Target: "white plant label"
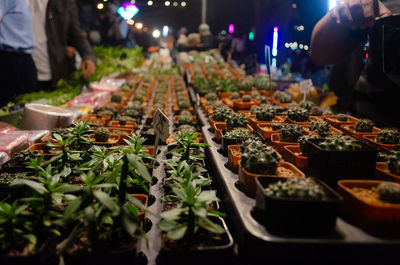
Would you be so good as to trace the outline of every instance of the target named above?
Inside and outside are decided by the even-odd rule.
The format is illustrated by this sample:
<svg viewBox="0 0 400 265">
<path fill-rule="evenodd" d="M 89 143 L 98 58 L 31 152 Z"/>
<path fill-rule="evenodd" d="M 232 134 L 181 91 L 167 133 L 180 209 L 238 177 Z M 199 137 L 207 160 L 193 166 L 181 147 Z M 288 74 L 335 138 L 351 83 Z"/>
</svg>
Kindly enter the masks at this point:
<svg viewBox="0 0 400 265">
<path fill-rule="evenodd" d="M 154 128 L 156 132 L 159 136 L 161 140 L 165 142 L 167 138 L 168 138 L 170 134 L 169 133 L 170 121 L 166 115 L 165 115 L 159 108 L 154 115 L 153 120 Z"/>
<path fill-rule="evenodd" d="M 306 79 L 308 80 L 305 80 L 301 82 L 300 81 L 301 90 L 303 94 L 303 101 L 307 100 L 306 99 L 306 96 L 310 91 L 312 87 L 313 86 L 312 81 L 311 79 Z"/>
</svg>

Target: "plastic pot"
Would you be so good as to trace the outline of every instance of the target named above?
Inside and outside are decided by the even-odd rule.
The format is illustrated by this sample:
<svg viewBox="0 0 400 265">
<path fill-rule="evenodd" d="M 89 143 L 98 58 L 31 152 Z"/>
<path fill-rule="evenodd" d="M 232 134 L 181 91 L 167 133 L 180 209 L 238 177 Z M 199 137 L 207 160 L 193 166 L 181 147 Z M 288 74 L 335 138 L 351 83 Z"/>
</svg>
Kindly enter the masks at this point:
<svg viewBox="0 0 400 265">
<path fill-rule="evenodd" d="M 121 125 L 119 121 L 110 121 L 110 122 L 109 126 L 112 127 L 125 128 L 135 130 L 137 127 L 137 123 L 133 121 L 127 121 L 125 125 Z"/>
<path fill-rule="evenodd" d="M 333 115 L 335 116 L 324 116 L 323 119 L 330 123 L 333 126 L 338 129 L 341 129 L 341 126 L 350 125 L 354 125 L 357 123 L 358 119 L 354 117 L 350 116 L 348 116 L 348 121 L 345 122 L 337 120 L 337 116 Z"/>
<path fill-rule="evenodd" d="M 287 176 L 269 175 L 254 174 L 249 172 L 239 164 L 239 182 L 244 185 L 243 186 L 244 191 L 248 196 L 253 197 L 255 196 L 256 191 L 256 187 L 255 180 L 260 177 L 279 177 L 283 178 L 292 177 L 305 177 L 305 174 L 302 172 L 300 170 L 290 163 L 286 162 L 280 162 L 278 167 L 281 167 L 291 171 L 294 175 Z"/>
<path fill-rule="evenodd" d="M 361 196 L 354 191 L 353 188 L 361 188 L 368 189 L 375 188 L 384 181 L 370 180 L 343 180 L 338 182 L 339 193 L 343 196 L 344 202 L 341 213 L 346 220 L 370 232 L 380 234 L 378 235 L 393 236 L 400 236 L 400 204 L 381 203 L 369 200 Z"/>
<path fill-rule="evenodd" d="M 118 134 L 114 134 L 110 133 L 109 136 L 108 140 L 105 142 L 96 142 L 95 139 L 94 134 L 92 134 L 89 136 L 90 138 L 93 142 L 93 144 L 97 145 L 108 146 L 112 146 L 117 145 L 120 141 L 120 135 Z"/>
<path fill-rule="evenodd" d="M 226 122 L 216 122 L 214 125 L 214 129 L 216 141 L 219 143 L 221 143 L 222 137 L 222 133 L 225 129 L 226 131 Z"/>
<path fill-rule="evenodd" d="M 126 144 L 124 140 L 129 138 L 134 132 L 134 129 L 128 128 L 111 127 L 107 127 L 107 128 L 111 134 L 116 134 L 120 136 L 120 140 L 119 140 L 118 144 Z M 115 133 L 115 131 L 119 131 L 124 132 L 126 133 Z"/>
<path fill-rule="evenodd" d="M 263 136 L 266 141 L 271 141 L 271 135 L 273 134 L 280 133 L 277 131 L 273 131 L 272 128 L 271 123 L 267 122 L 257 123 L 256 131 L 262 136 Z"/>
<path fill-rule="evenodd" d="M 374 145 L 390 150 L 391 150 L 395 147 L 400 147 L 400 144 L 384 144 L 377 142 L 376 137 L 377 139 L 377 135 L 364 135 L 363 138 Z"/>
<path fill-rule="evenodd" d="M 273 121 L 261 121 L 257 120 L 256 115 L 249 115 L 248 120 L 249 120 L 249 124 L 255 129 L 257 129 L 257 125 L 260 124 L 267 124 L 278 123 L 282 123 L 284 122 L 284 118 L 281 116 L 276 116 L 271 120 Z"/>
<path fill-rule="evenodd" d="M 249 102 L 243 102 L 243 100 L 241 99 L 235 99 L 237 100 L 232 100 L 233 102 L 233 107 L 235 111 L 242 110 L 248 110 L 254 105 L 258 105 L 262 104 L 258 101 L 253 99 Z"/>
<path fill-rule="evenodd" d="M 219 246 L 204 246 L 196 248 L 190 248 L 168 249 L 164 243 L 157 259 L 157 264 L 162 265 L 172 264 L 177 265 L 187 265 L 189 260 L 191 265 L 202 265 L 206 264 L 211 265 L 232 264 L 233 250 L 234 242 L 225 222 L 222 218 L 218 218 L 220 224 L 225 230 L 227 234 L 223 235 L 222 234 L 223 244 Z"/>
<path fill-rule="evenodd" d="M 268 186 L 279 181 L 285 181 L 285 178 L 269 177 L 261 177 L 256 179 L 256 206 L 260 211 L 262 217 L 260 221 L 269 229 L 281 233 L 314 235 L 332 232 L 336 225 L 336 219 L 339 212 L 339 207 L 342 201 L 341 197 L 327 185 L 321 181 L 317 180 L 318 184 L 322 187 L 327 195 L 327 199 L 323 200 L 311 200 L 292 198 L 279 198 L 266 195 L 265 190 Z"/>
<path fill-rule="evenodd" d="M 366 135 L 378 135 L 378 134 L 380 130 L 379 128 L 373 127 L 373 131 L 371 132 L 366 133 L 356 132 L 355 129 L 355 125 L 343 125 L 345 126 L 341 126 L 341 129 L 344 133 L 360 139 L 363 139 L 363 136 Z"/>
<path fill-rule="evenodd" d="M 362 146 L 361 150 L 347 151 L 326 151 L 319 147 L 318 142 L 320 141 L 312 140 L 307 140 L 308 160 L 308 173 L 313 176 L 322 180 L 336 190 L 338 180 L 347 179 L 366 179 L 374 177 L 375 166 L 377 157 L 377 150 L 366 144 L 359 142 Z"/>
<path fill-rule="evenodd" d="M 308 126 L 310 125 L 312 121 L 320 121 L 323 119 L 319 116 L 310 116 L 309 119 L 309 121 L 305 122 L 298 122 L 294 121 L 289 118 L 287 118 L 287 122 L 294 124 L 296 124 L 304 126 Z"/>
<path fill-rule="evenodd" d="M 241 150 L 240 145 L 229 145 L 228 148 L 228 163 L 230 168 L 234 173 L 238 173 L 239 165 L 239 163 L 241 159 Z M 239 153 L 240 155 L 237 154 Z"/>
<path fill-rule="evenodd" d="M 375 172 L 375 176 L 378 180 L 382 180 L 396 182 L 400 183 L 400 176 L 392 173 L 390 171 L 387 167 L 387 163 L 383 162 L 377 162 L 376 165 Z"/>
<path fill-rule="evenodd" d="M 306 169 L 308 164 L 307 159 L 307 157 L 301 155 L 301 151 L 299 146 L 292 146 L 288 145 L 290 146 L 284 146 L 286 160 L 291 163 L 295 165 L 297 167 L 302 170 L 304 170 Z"/>
<path fill-rule="evenodd" d="M 271 139 L 272 145 L 279 153 L 283 154 L 284 152 L 284 146 L 299 146 L 299 143 L 285 142 L 281 142 L 280 139 L 280 134 L 278 133 L 274 133 L 272 134 L 271 135 Z"/>
<path fill-rule="evenodd" d="M 148 196 L 143 194 L 131 194 L 131 196 L 137 199 L 146 207 L 148 206 Z M 145 217 L 145 213 L 144 211 L 140 211 L 138 215 L 139 220 L 142 222 L 144 222 Z"/>
</svg>

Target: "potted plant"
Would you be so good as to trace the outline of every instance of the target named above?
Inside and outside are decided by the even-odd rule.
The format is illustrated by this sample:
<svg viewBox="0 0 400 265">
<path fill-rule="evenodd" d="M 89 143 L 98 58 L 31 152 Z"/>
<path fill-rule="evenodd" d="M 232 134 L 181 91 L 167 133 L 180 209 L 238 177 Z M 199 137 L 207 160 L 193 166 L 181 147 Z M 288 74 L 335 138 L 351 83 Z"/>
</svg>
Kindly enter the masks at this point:
<svg viewBox="0 0 400 265">
<path fill-rule="evenodd" d="M 335 127 L 335 128 L 340 129 L 343 124 L 343 126 L 348 125 L 355 125 L 357 122 L 359 120 L 351 116 L 344 114 L 337 114 L 339 115 L 330 116 L 326 116 L 323 118 Z"/>
<path fill-rule="evenodd" d="M 235 145 L 240 144 L 244 141 L 252 136 L 250 131 L 244 128 L 238 128 L 225 132 L 222 137 L 222 147 L 221 147 L 223 154 L 227 154 L 229 144 L 230 145 Z"/>
<path fill-rule="evenodd" d="M 256 129 L 259 134 L 261 134 L 266 141 L 271 141 L 271 135 L 274 134 L 278 133 L 284 124 L 283 122 L 274 123 L 266 122 L 261 122 L 257 124 L 257 128 Z"/>
<path fill-rule="evenodd" d="M 242 154 L 239 170 L 239 182 L 243 183 L 244 190 L 246 194 L 252 197 L 255 195 L 256 188 L 255 183 L 255 179 L 261 176 L 289 177 L 304 177 L 305 175 L 299 170 L 291 164 L 286 162 L 281 162 L 280 157 L 276 151 L 271 147 L 263 145 L 258 147 L 252 146 L 248 146 Z"/>
<path fill-rule="evenodd" d="M 298 141 L 300 137 L 306 134 L 306 132 L 303 128 L 302 126 L 295 124 L 284 124 L 279 130 L 279 134 L 271 134 L 271 139 L 272 145 L 276 148 L 278 152 L 283 153 L 283 147 L 287 145 L 298 145 Z"/>
<path fill-rule="evenodd" d="M 341 128 L 342 129 L 344 133 L 354 136 L 354 137 L 362 139 L 364 135 L 376 135 L 378 134 L 380 130 L 378 128 L 374 127 L 374 122 L 368 119 L 359 119 L 355 125 L 342 125 Z"/>
<path fill-rule="evenodd" d="M 241 153 L 245 151 L 247 147 L 252 146 L 250 147 L 256 148 L 260 146 L 263 146 L 263 144 L 259 139 L 255 138 L 248 138 L 243 142 L 239 145 L 229 145 L 228 148 L 228 164 L 230 168 L 234 173 L 238 173 L 239 165 L 239 163 L 241 159 Z"/>
<path fill-rule="evenodd" d="M 242 95 L 244 96 L 240 99 L 233 100 L 233 107 L 236 111 L 241 110 L 248 110 L 254 105 L 259 105 L 262 103 L 254 99 L 249 95 Z"/>
<path fill-rule="evenodd" d="M 284 146 L 284 148 L 286 156 L 285 156 L 287 160 L 303 171 L 307 169 L 307 140 L 311 140 L 311 139 L 319 141 L 323 139 L 320 135 L 304 135 L 299 138 L 299 146 L 291 145 Z"/>
<path fill-rule="evenodd" d="M 312 121 L 308 127 L 308 128 L 311 133 L 323 135 L 332 134 L 343 134 L 342 131 L 336 129 L 331 127 L 329 123 L 325 121 Z"/>
<path fill-rule="evenodd" d="M 103 127 L 100 127 L 95 130 L 93 135 L 90 135 L 90 139 L 92 140 L 94 144 L 99 145 L 113 146 L 119 143 L 120 139 L 120 136 L 116 134 L 110 134 L 109 130 L 107 128 Z"/>
<path fill-rule="evenodd" d="M 263 107 L 259 106 L 255 112 L 255 115 L 250 115 L 249 118 L 250 125 L 254 128 L 257 128 L 257 124 L 262 122 L 263 123 L 269 122 L 272 123 L 276 123 L 283 122 L 283 120 L 280 116 L 276 116 L 276 114 L 275 109 L 267 107 Z"/>
<path fill-rule="evenodd" d="M 378 162 L 376 165 L 376 169 L 375 173 L 376 177 L 380 180 L 384 180 L 396 182 L 400 182 L 400 157 L 399 153 L 395 152 L 392 153 L 386 157 L 385 162 Z"/>
<path fill-rule="evenodd" d="M 326 137 L 323 141 L 315 140 L 308 140 L 307 143 L 308 163 L 309 173 L 313 176 L 321 179 L 331 187 L 336 188 L 337 182 L 339 180 L 349 178 L 353 179 L 358 178 L 368 179 L 374 176 L 374 172 L 377 154 L 377 151 L 373 148 L 349 136 L 331 135 Z"/>
<path fill-rule="evenodd" d="M 272 232 L 280 233 L 311 235 L 330 233 L 336 226 L 336 220 L 342 199 L 337 193 L 324 183 L 316 179 L 310 178 L 281 178 L 261 177 L 256 180 L 257 191 L 256 192 L 256 206 L 262 213 L 262 223 L 266 225 Z"/>
<path fill-rule="evenodd" d="M 287 111 L 288 121 L 291 123 L 293 123 L 301 125 L 310 125 L 310 119 L 309 112 L 305 109 L 292 108 Z M 315 120 L 315 118 L 312 119 Z"/>
<path fill-rule="evenodd" d="M 364 135 L 363 138 L 372 143 L 376 145 L 390 150 L 394 148 L 395 147 L 400 146 L 400 133 L 397 129 L 393 129 L 387 128 L 388 129 L 383 129 L 379 131 L 378 135 Z"/>
</svg>

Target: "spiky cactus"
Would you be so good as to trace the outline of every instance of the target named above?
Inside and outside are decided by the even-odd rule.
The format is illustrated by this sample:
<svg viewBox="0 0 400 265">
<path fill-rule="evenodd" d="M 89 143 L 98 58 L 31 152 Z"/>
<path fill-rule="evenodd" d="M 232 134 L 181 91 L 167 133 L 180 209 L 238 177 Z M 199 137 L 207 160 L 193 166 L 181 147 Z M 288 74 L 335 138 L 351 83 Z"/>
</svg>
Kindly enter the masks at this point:
<svg viewBox="0 0 400 265">
<path fill-rule="evenodd" d="M 240 94 L 237 92 L 233 92 L 231 96 L 230 95 L 230 99 L 240 99 Z"/>
<path fill-rule="evenodd" d="M 288 110 L 288 118 L 296 122 L 305 122 L 309 121 L 309 114 L 307 110 L 305 109 L 301 109 L 293 108 Z"/>
<path fill-rule="evenodd" d="M 275 116 L 275 110 L 271 108 L 259 108 L 256 113 L 256 117 L 258 121 L 272 121 Z"/>
<path fill-rule="evenodd" d="M 249 148 L 252 149 L 256 149 L 258 147 L 262 146 L 263 144 L 258 138 L 252 137 L 242 143 L 240 147 L 242 153 L 246 151 L 248 147 Z"/>
<path fill-rule="evenodd" d="M 111 101 L 116 103 L 120 103 L 122 100 L 122 95 L 119 93 L 114 93 L 111 98 Z"/>
<path fill-rule="evenodd" d="M 399 204 L 400 202 L 400 185 L 396 183 L 388 182 L 384 182 L 379 184 L 377 188 L 379 199 L 379 200 L 390 203 L 395 204 Z"/>
<path fill-rule="evenodd" d="M 280 101 L 280 103 L 290 103 L 292 102 L 292 98 L 291 95 L 290 95 L 286 93 L 282 93 L 279 99 Z"/>
<path fill-rule="evenodd" d="M 240 90 L 247 91 L 251 91 L 254 85 L 254 78 L 251 76 L 249 76 L 245 78 L 239 83 L 239 86 Z"/>
<path fill-rule="evenodd" d="M 213 92 L 210 92 L 206 94 L 205 97 L 207 101 L 216 101 L 218 99 L 218 95 L 217 94 Z"/>
<path fill-rule="evenodd" d="M 324 121 L 314 121 L 310 123 L 309 129 L 310 131 L 318 133 L 328 133 L 330 131 L 330 127 L 329 123 L 328 123 Z"/>
<path fill-rule="evenodd" d="M 284 124 L 280 123 L 272 123 L 271 127 L 273 131 L 278 131 L 282 128 Z"/>
<path fill-rule="evenodd" d="M 256 88 L 260 90 L 264 90 L 275 91 L 276 89 L 276 87 L 272 85 L 272 83 L 270 79 L 270 76 L 266 74 L 261 74 L 257 76 L 256 76 L 255 80 L 254 80 Z"/>
<path fill-rule="evenodd" d="M 270 175 L 275 175 L 278 166 L 280 161 L 280 159 L 276 151 L 270 146 L 263 145 L 261 146 L 248 146 L 242 155 L 241 160 L 241 164 L 245 169 L 251 173 L 255 174 Z"/>
<path fill-rule="evenodd" d="M 242 101 L 248 103 L 249 101 L 250 103 L 252 99 L 250 95 L 245 95 L 242 97 Z"/>
<path fill-rule="evenodd" d="M 323 150 L 330 151 L 349 151 L 360 150 L 362 147 L 355 139 L 349 136 L 337 135 L 329 135 L 331 136 L 326 137 L 324 141 L 320 142 L 319 145 Z"/>
<path fill-rule="evenodd" d="M 225 122 L 229 116 L 230 115 L 232 114 L 232 110 L 228 107 L 222 107 L 220 108 L 215 108 L 213 112 L 212 117 L 214 121 Z"/>
<path fill-rule="evenodd" d="M 323 113 L 322 109 L 316 106 L 315 106 L 313 107 L 312 107 L 309 113 L 310 115 L 315 116 L 321 116 Z"/>
<path fill-rule="evenodd" d="M 98 142 L 107 142 L 107 141 L 109 138 L 109 130 L 107 128 L 101 127 L 99 128 L 97 128 L 94 132 L 95 141 Z"/>
<path fill-rule="evenodd" d="M 328 111 L 323 112 L 323 116 L 331 116 L 335 114 L 330 110 L 326 110 Z"/>
<path fill-rule="evenodd" d="M 225 133 L 224 136 L 225 138 L 230 139 L 240 140 L 244 140 L 250 137 L 250 132 L 247 130 L 243 128 L 238 128 L 231 130 Z"/>
<path fill-rule="evenodd" d="M 268 186 L 265 190 L 266 195 L 279 198 L 292 198 L 312 200 L 321 200 L 326 199 L 327 196 L 324 188 L 313 179 L 311 178 L 289 178 L 284 181 L 280 181 L 274 184 Z"/>
<path fill-rule="evenodd" d="M 315 140 L 320 141 L 324 139 L 319 135 L 304 135 L 299 138 L 299 142 L 300 148 L 302 155 L 307 156 L 307 152 L 306 147 L 307 140 Z"/>
<path fill-rule="evenodd" d="M 306 133 L 302 126 L 295 124 L 286 124 L 282 126 L 282 127 L 279 131 L 280 137 L 280 141 L 283 142 L 289 142 L 294 143 L 298 142 L 299 138 Z"/>
<path fill-rule="evenodd" d="M 355 131 L 357 132 L 364 133 L 371 133 L 373 131 L 374 123 L 374 122 L 368 119 L 361 119 L 356 123 L 355 127 Z"/>
<path fill-rule="evenodd" d="M 348 116 L 345 114 L 338 114 L 337 116 L 337 120 L 343 122 L 347 122 L 348 120 Z"/>
<path fill-rule="evenodd" d="M 315 104 L 313 102 L 309 101 L 300 101 L 299 103 L 300 107 L 306 109 L 308 111 L 310 111 L 313 106 L 315 106 Z"/>
<path fill-rule="evenodd" d="M 378 143 L 387 144 L 399 144 L 400 142 L 400 132 L 396 129 L 382 129 L 378 134 L 376 139 Z"/>
<path fill-rule="evenodd" d="M 244 116 L 244 115 L 237 113 L 231 113 L 227 118 L 226 123 L 227 121 L 227 126 L 228 130 L 231 130 L 237 128 L 243 128 L 247 126 L 248 122 L 247 117 Z"/>
<path fill-rule="evenodd" d="M 388 168 L 390 171 L 392 173 L 396 175 L 400 175 L 400 153 L 398 152 L 394 152 L 393 154 L 388 157 L 388 163 L 387 161 Z"/>
</svg>

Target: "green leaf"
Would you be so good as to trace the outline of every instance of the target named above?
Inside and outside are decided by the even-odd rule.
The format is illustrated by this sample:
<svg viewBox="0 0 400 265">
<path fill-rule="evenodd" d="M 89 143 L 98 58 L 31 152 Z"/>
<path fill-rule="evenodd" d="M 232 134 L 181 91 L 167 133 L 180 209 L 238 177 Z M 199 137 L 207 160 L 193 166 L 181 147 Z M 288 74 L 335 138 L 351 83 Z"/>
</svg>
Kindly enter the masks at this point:
<svg viewBox="0 0 400 265">
<path fill-rule="evenodd" d="M 68 203 L 68 205 L 64 213 L 64 219 L 68 220 L 73 216 L 75 215 L 76 211 L 80 208 L 82 201 L 81 197 L 76 197 L 75 199 Z"/>
<path fill-rule="evenodd" d="M 32 250 L 36 247 L 37 241 L 37 237 L 32 234 L 26 234 L 22 236 L 29 242 L 28 247 L 28 251 L 30 252 L 34 251 Z"/>
<path fill-rule="evenodd" d="M 192 207 L 193 212 L 198 216 L 204 218 L 208 217 L 207 216 L 207 209 L 202 207 Z"/>
<path fill-rule="evenodd" d="M 105 206 L 110 210 L 113 211 L 113 212 L 118 210 L 119 209 L 118 206 L 111 198 L 108 194 L 102 191 L 98 190 L 93 192 L 94 196 Z"/>
<path fill-rule="evenodd" d="M 178 226 L 174 229 L 170 230 L 167 234 L 168 238 L 172 240 L 178 240 L 182 238 L 185 234 L 187 230 L 187 225 L 185 224 L 180 224 L 182 225 Z"/>
<path fill-rule="evenodd" d="M 166 212 L 161 213 L 161 217 L 164 219 L 172 221 L 175 220 L 179 219 L 180 215 L 186 210 L 182 208 L 175 208 L 168 211 L 164 211 Z"/>
<path fill-rule="evenodd" d="M 167 232 L 176 228 L 179 224 L 178 222 L 166 220 L 163 220 L 158 223 L 157 222 L 157 227 L 161 230 L 165 232 Z"/>
<path fill-rule="evenodd" d="M 149 183 L 151 183 L 151 176 L 146 166 L 139 161 L 138 160 L 137 156 L 133 154 L 127 154 L 128 161 L 129 161 L 131 165 L 135 168 L 140 176 Z"/>
<path fill-rule="evenodd" d="M 199 225 L 203 228 L 213 233 L 220 234 L 221 234 L 225 233 L 225 229 L 221 226 L 219 224 L 213 223 L 210 219 L 206 218 L 201 218 L 199 221 Z"/>
<path fill-rule="evenodd" d="M 198 200 L 203 202 L 210 203 L 215 201 L 219 201 L 218 196 L 217 198 L 216 192 L 215 190 L 211 190 L 207 191 L 208 190 L 201 192 L 198 197 Z"/>
<path fill-rule="evenodd" d="M 67 184 L 63 184 L 54 189 L 54 192 L 63 193 L 72 193 L 77 192 L 81 190 L 81 187 L 76 185 Z"/>
<path fill-rule="evenodd" d="M 90 222 L 94 221 L 96 216 L 95 214 L 95 210 L 94 210 L 92 205 L 89 206 L 84 209 L 84 214 L 86 218 Z"/>
<path fill-rule="evenodd" d="M 38 193 L 43 194 L 47 192 L 47 189 L 41 184 L 37 182 L 31 180 L 25 179 L 15 179 L 10 185 L 10 186 L 21 185 L 26 185 L 38 192 Z"/>
</svg>

